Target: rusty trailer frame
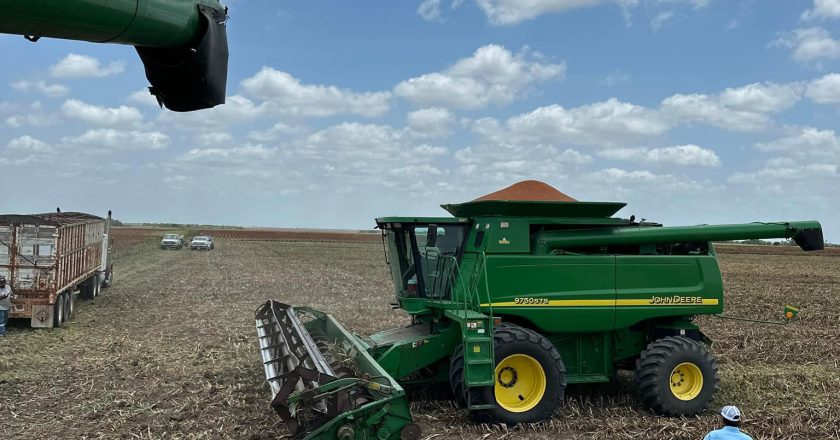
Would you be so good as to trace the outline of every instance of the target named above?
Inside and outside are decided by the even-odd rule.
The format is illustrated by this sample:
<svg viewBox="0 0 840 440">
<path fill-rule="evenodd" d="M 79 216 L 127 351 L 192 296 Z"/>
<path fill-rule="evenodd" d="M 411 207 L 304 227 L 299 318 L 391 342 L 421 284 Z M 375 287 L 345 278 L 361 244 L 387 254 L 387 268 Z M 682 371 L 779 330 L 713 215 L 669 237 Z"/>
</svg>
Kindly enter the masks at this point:
<svg viewBox="0 0 840 440">
<path fill-rule="evenodd" d="M 75 298 L 74 292 L 78 289 L 86 296 L 91 297 L 98 293 L 103 281 L 110 278 L 111 267 L 108 260 L 107 229 L 106 219 L 94 215 L 75 212 L 58 212 L 32 215 L 0 215 L 0 275 L 4 275 L 10 284 L 16 296 L 9 314 L 9 318 L 30 318 L 32 327 L 58 327 L 71 316 Z"/>
</svg>

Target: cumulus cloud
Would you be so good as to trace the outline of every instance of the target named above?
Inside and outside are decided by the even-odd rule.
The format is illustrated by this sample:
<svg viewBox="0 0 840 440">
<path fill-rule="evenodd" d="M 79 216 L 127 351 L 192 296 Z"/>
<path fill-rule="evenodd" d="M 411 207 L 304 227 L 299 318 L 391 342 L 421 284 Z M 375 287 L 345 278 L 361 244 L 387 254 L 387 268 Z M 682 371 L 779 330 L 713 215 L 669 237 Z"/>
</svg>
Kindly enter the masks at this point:
<svg viewBox="0 0 840 440">
<path fill-rule="evenodd" d="M 78 100 L 72 99 L 66 101 L 62 106 L 62 111 L 66 117 L 81 120 L 92 124 L 103 125 L 127 125 L 141 122 L 143 118 L 139 110 L 133 107 L 125 106 L 121 106 L 113 108 L 99 106 L 88 104 Z"/>
<path fill-rule="evenodd" d="M 110 128 L 89 130 L 80 136 L 63 138 L 62 142 L 65 147 L 91 154 L 108 153 L 120 151 L 164 150 L 169 144 L 169 135 L 156 131 L 118 130 Z"/>
<path fill-rule="evenodd" d="M 777 153 L 784 152 L 794 156 L 802 156 L 812 158 L 831 158 L 840 160 L 840 140 L 833 130 L 822 130 L 811 127 L 802 127 L 792 134 L 770 142 L 762 143 L 755 143 L 754 148 L 760 151 Z"/>
<path fill-rule="evenodd" d="M 802 86 L 798 84 L 753 83 L 742 87 L 728 88 L 716 95 L 696 94 L 676 94 L 662 101 L 662 110 L 676 121 L 698 121 L 729 130 L 746 132 L 764 129 L 772 123 L 768 114 L 780 112 L 792 106 L 802 97 Z"/>
<path fill-rule="evenodd" d="M 5 119 L 6 125 L 13 128 L 20 128 L 28 126 L 35 127 L 46 127 L 60 124 L 61 120 L 57 115 L 43 111 L 43 105 L 37 101 L 25 107 L 19 109 L 18 106 L 9 106 L 8 111 L 12 111 L 16 112 Z"/>
<path fill-rule="evenodd" d="M 669 147 L 657 148 L 620 148 L 604 150 L 598 153 L 599 156 L 607 159 L 651 163 L 662 163 L 689 166 L 718 166 L 722 163 L 716 153 L 712 150 L 695 145 L 690 144 L 688 145 L 678 145 Z"/>
<path fill-rule="evenodd" d="M 419 136 L 424 137 L 446 137 L 451 131 L 451 127 L 455 120 L 454 114 L 449 109 L 433 107 L 414 111 L 407 115 L 407 121 L 409 128 Z"/>
<path fill-rule="evenodd" d="M 668 124 L 657 111 L 613 99 L 568 109 L 556 104 L 538 108 L 530 112 L 512 117 L 502 124 L 496 120 L 487 118 L 476 121 L 473 130 L 486 138 L 507 143 L 548 143 L 566 143 L 590 145 L 610 145 L 623 144 L 634 139 L 658 136 L 666 132 L 670 128 Z"/>
<path fill-rule="evenodd" d="M 771 43 L 771 46 L 782 47 L 790 49 L 792 58 L 798 62 L 804 63 L 817 62 L 824 59 L 833 59 L 840 58 L 840 41 L 833 38 L 830 32 L 823 28 L 817 27 L 802 28 L 789 32 L 785 33 L 779 38 Z"/>
<path fill-rule="evenodd" d="M 441 13 L 440 6 L 441 0 L 425 0 L 418 6 L 417 12 L 424 20 L 433 22 L 441 20 Z"/>
<path fill-rule="evenodd" d="M 810 20 L 819 18 L 823 19 L 830 18 L 840 18 L 840 0 L 814 0 L 813 7 L 814 8 L 804 11 L 800 18 L 803 20 Z"/>
<path fill-rule="evenodd" d="M 125 63 L 121 61 L 115 61 L 103 66 L 97 58 L 71 53 L 56 64 L 50 67 L 49 71 L 52 76 L 58 78 L 100 78 L 122 73 L 125 67 Z"/>
<path fill-rule="evenodd" d="M 639 0 L 533 0 L 529 1 L 509 0 L 477 0 L 477 4 L 487 17 L 490 22 L 495 25 L 514 25 L 524 21 L 531 20 L 543 14 L 560 13 L 575 9 L 590 7 L 605 4 L 617 4 L 626 10 L 639 4 Z"/>
<path fill-rule="evenodd" d="M 11 150 L 25 151 L 31 153 L 45 153 L 52 152 L 53 148 L 48 144 L 36 138 L 34 138 L 28 135 L 26 135 L 10 140 L 7 144 L 7 148 Z"/>
<path fill-rule="evenodd" d="M 808 98 L 817 103 L 824 104 L 835 104 L 840 103 L 840 74 L 832 73 L 810 82 L 805 93 Z"/>
<path fill-rule="evenodd" d="M 69 88 L 61 84 L 55 83 L 51 84 L 41 80 L 34 81 L 24 80 L 20 80 L 11 84 L 11 87 L 16 90 L 24 92 L 37 91 L 50 98 L 62 97 L 69 93 Z"/>
<path fill-rule="evenodd" d="M 673 11 L 659 11 L 651 20 L 650 25 L 653 31 L 655 32 L 672 21 L 675 16 Z"/>
<path fill-rule="evenodd" d="M 186 162 L 223 165 L 240 164 L 248 164 L 255 165 L 274 157 L 276 153 L 274 149 L 265 147 L 262 145 L 247 144 L 241 147 L 221 148 L 198 148 L 192 149 L 177 158 L 179 161 Z"/>
<path fill-rule="evenodd" d="M 156 97 L 151 94 L 148 89 L 143 89 L 131 93 L 127 98 L 128 101 L 138 104 L 149 106 L 160 107 Z"/>
<path fill-rule="evenodd" d="M 272 103 L 277 111 L 281 113 L 320 117 L 332 116 L 338 114 L 353 114 L 368 117 L 380 116 L 389 110 L 390 92 L 367 92 L 359 93 L 346 89 L 341 89 L 335 86 L 302 84 L 298 79 L 287 73 L 268 67 L 264 67 L 255 75 L 246 79 L 241 82 L 243 91 L 251 97 Z"/>
<path fill-rule="evenodd" d="M 426 74 L 403 81 L 394 88 L 395 93 L 417 105 L 429 107 L 442 107 L 468 109 L 482 108 L 492 104 L 497 105 L 505 105 L 526 94 L 535 83 L 553 79 L 561 79 L 564 75 L 566 68 L 564 63 L 555 64 L 539 62 L 537 55 L 526 49 L 514 54 L 502 46 L 494 45 L 486 45 L 476 50 L 472 56 L 461 59 L 443 71 Z"/>
</svg>

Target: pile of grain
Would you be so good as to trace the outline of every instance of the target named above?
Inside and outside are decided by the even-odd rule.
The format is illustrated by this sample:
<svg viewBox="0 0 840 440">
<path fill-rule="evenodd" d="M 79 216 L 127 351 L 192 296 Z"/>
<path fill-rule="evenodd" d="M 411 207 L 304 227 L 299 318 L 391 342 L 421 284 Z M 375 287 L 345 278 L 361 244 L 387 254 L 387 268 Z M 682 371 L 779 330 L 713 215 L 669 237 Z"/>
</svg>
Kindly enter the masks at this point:
<svg viewBox="0 0 840 440">
<path fill-rule="evenodd" d="M 532 180 L 526 180 L 514 184 L 508 187 L 475 199 L 474 201 L 539 201 L 562 202 L 576 202 L 577 200 L 561 192 L 549 185 L 543 182 Z"/>
</svg>

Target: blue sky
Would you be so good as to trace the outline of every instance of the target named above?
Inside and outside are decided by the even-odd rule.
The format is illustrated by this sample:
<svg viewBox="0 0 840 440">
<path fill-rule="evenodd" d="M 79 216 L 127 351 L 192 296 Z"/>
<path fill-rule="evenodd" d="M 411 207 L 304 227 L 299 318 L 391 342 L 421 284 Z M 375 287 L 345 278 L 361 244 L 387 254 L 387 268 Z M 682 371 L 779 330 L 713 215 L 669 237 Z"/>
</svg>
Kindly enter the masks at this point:
<svg viewBox="0 0 840 440">
<path fill-rule="evenodd" d="M 45 39 L 33 44 L 18 36 L 0 35 L 0 53 L 7 61 L 0 73 L 0 167 L 5 183 L 0 194 L 2 212 L 38 212 L 61 208 L 100 213 L 112 209 L 124 221 L 186 222 L 287 227 L 369 228 L 374 217 L 405 214 L 441 215 L 439 204 L 465 201 L 524 179 L 540 179 L 579 199 L 629 202 L 622 214 L 679 224 L 811 219 L 822 220 L 828 240 L 840 242 L 837 185 L 840 180 L 840 0 L 787 1 L 725 0 L 441 0 L 378 2 L 231 0 L 228 34 L 231 53 L 227 105 L 184 115 L 158 109 L 148 94 L 141 64 L 131 47 Z"/>
</svg>

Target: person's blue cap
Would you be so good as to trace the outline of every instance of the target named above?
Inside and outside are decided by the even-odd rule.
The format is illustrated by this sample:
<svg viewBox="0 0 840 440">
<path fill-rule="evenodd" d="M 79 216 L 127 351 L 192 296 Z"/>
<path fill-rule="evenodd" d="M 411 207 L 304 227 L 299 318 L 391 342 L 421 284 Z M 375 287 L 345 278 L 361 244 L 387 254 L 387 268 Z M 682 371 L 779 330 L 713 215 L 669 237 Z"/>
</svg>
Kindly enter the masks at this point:
<svg viewBox="0 0 840 440">
<path fill-rule="evenodd" d="M 739 409 L 735 406 L 724 406 L 721 410 L 720 415 L 725 419 L 734 422 L 739 422 L 741 418 L 741 413 Z"/>
</svg>

